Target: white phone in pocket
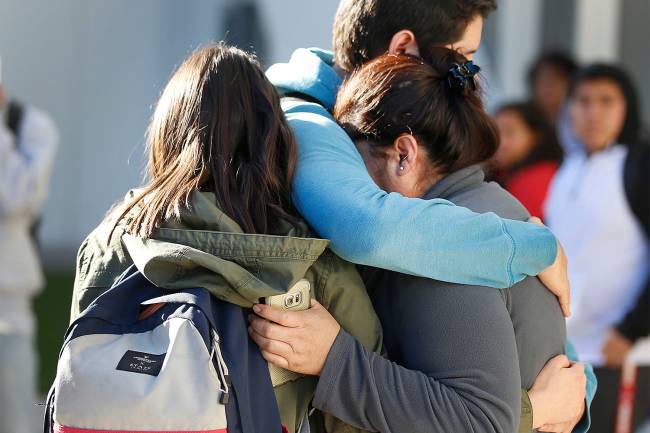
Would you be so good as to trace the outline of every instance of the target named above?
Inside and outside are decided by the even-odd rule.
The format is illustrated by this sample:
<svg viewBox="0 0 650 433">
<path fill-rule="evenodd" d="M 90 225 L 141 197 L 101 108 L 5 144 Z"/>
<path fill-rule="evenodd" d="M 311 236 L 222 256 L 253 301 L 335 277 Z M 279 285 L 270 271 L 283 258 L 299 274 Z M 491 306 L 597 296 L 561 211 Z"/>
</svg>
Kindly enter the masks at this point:
<svg viewBox="0 0 650 433">
<path fill-rule="evenodd" d="M 263 303 L 280 309 L 294 311 L 302 311 L 310 308 L 311 300 L 310 284 L 308 280 L 304 279 L 301 279 L 284 294 L 271 296 L 264 298 Z"/>
</svg>

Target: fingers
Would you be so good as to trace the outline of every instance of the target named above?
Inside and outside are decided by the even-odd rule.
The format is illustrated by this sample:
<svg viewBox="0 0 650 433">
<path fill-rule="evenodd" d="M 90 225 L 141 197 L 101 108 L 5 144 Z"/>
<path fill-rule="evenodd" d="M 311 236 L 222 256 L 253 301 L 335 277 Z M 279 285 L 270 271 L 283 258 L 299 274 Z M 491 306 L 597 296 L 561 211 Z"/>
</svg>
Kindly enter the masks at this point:
<svg viewBox="0 0 650 433">
<path fill-rule="evenodd" d="M 569 423 L 564 423 L 560 424 L 547 424 L 540 427 L 537 431 L 545 433 L 571 433 L 571 430 L 566 430 L 568 427 Z"/>
<path fill-rule="evenodd" d="M 557 297 L 564 316 L 569 318 L 571 315 L 570 304 L 571 300 L 570 285 L 565 275 L 552 283 L 555 287 L 548 287 Z M 566 266 L 565 266 L 563 272 L 566 272 Z M 552 265 L 556 266 L 557 264 Z"/>
<path fill-rule="evenodd" d="M 572 362 L 571 366 L 569 368 L 581 382 L 586 380 L 585 368 L 585 364 L 581 362 Z"/>
<path fill-rule="evenodd" d="M 546 433 L 561 433 L 563 432 L 559 429 L 562 428 L 557 424 L 548 424 L 541 426 L 538 430 L 539 432 Z"/>
<path fill-rule="evenodd" d="M 561 280 L 562 289 L 559 295 L 559 301 L 565 317 L 569 317 L 571 315 L 570 306 L 570 300 L 571 296 L 570 285 L 568 277 L 568 263 L 566 255 L 562 246 L 558 240 L 558 261 L 562 264 L 561 275 Z"/>
<path fill-rule="evenodd" d="M 289 362 L 284 358 L 280 356 L 276 355 L 272 353 L 266 352 L 262 350 L 261 352 L 264 359 L 268 362 L 279 367 L 287 369 L 289 368 Z"/>
<path fill-rule="evenodd" d="M 253 306 L 253 310 L 257 315 L 270 321 L 288 327 L 299 327 L 297 312 L 291 312 L 282 310 L 263 304 L 257 304 Z"/>
<path fill-rule="evenodd" d="M 570 306 L 570 302 L 569 295 L 567 295 L 559 298 L 559 300 L 563 315 L 567 318 L 571 316 L 572 315 Z"/>
<path fill-rule="evenodd" d="M 585 364 L 581 362 L 576 362 L 571 365 L 570 369 L 574 370 L 574 371 L 578 377 L 582 387 L 587 384 L 586 383 Z"/>
<path fill-rule="evenodd" d="M 254 332 L 267 339 L 272 340 L 279 340 L 283 342 L 288 342 L 291 337 L 293 328 L 286 327 L 269 321 L 263 318 L 252 315 L 249 318 L 250 327 Z"/>
<path fill-rule="evenodd" d="M 571 316 L 570 303 L 570 295 L 568 291 L 566 291 L 566 294 L 560 295 L 558 298 L 564 317 L 568 317 L 567 318 Z"/>
<path fill-rule="evenodd" d="M 552 367 L 557 369 L 562 368 L 567 368 L 571 366 L 571 363 L 566 355 L 558 355 L 550 360 L 547 364 L 548 367 Z"/>
<path fill-rule="evenodd" d="M 250 336 L 253 340 L 260 348 L 263 351 L 269 352 L 269 353 L 280 356 L 286 359 L 290 357 L 293 352 L 292 347 L 288 344 L 282 341 L 269 339 L 255 332 L 253 328 L 249 326 L 248 331 Z"/>
<path fill-rule="evenodd" d="M 544 225 L 541 219 L 537 217 L 533 216 L 528 219 L 529 224 L 530 223 L 540 225 Z"/>
<path fill-rule="evenodd" d="M 570 307 L 570 286 L 568 276 L 568 263 L 563 249 L 561 244 L 557 241 L 557 253 L 554 263 L 538 275 L 543 284 L 557 297 L 564 316 L 568 318 L 571 314 Z"/>
<path fill-rule="evenodd" d="M 304 321 L 314 314 L 314 310 L 325 309 L 319 302 L 314 299 L 311 299 L 311 307 L 309 310 L 299 311 L 285 311 L 263 304 L 257 304 L 253 306 L 253 311 L 259 316 L 267 320 L 289 328 L 298 328 L 304 326 Z"/>
<path fill-rule="evenodd" d="M 571 433 L 575 425 L 571 422 L 555 424 L 548 424 L 541 426 L 538 430 L 539 432 L 558 433 Z"/>
<path fill-rule="evenodd" d="M 306 310 L 299 313 L 301 313 L 307 315 L 315 313 L 318 310 L 326 310 L 324 306 L 316 300 L 312 298 L 311 301 L 310 310 Z"/>
<path fill-rule="evenodd" d="M 580 370 L 583 374 L 584 372 L 585 364 L 581 362 L 571 362 L 571 364 L 570 368 L 575 368 L 576 370 Z"/>
</svg>

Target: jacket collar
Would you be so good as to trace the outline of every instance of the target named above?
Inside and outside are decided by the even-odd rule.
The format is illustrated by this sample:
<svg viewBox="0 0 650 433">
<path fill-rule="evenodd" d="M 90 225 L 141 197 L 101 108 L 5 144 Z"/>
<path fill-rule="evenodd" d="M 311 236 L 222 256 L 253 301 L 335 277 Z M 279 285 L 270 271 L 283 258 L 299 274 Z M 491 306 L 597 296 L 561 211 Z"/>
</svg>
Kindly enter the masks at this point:
<svg viewBox="0 0 650 433">
<path fill-rule="evenodd" d="M 155 231 L 151 238 L 145 239 L 128 234 L 122 235 L 122 241 L 137 268 L 152 282 L 160 287 L 175 289 L 191 287 L 204 287 L 223 300 L 247 307 L 262 297 L 283 293 L 305 275 L 307 271 L 329 245 L 329 241 L 310 237 L 309 231 L 306 226 L 298 227 L 287 224 L 287 236 L 245 234 L 238 225 L 218 208 L 213 194 L 196 192 L 193 197 L 191 212 L 182 213 L 180 221 L 168 224 Z M 136 192 L 129 192 L 130 197 Z"/>
<path fill-rule="evenodd" d="M 446 199 L 485 181 L 485 174 L 481 165 L 473 165 L 459 170 L 444 177 L 429 189 L 422 198 L 427 199 L 441 198 Z"/>
</svg>

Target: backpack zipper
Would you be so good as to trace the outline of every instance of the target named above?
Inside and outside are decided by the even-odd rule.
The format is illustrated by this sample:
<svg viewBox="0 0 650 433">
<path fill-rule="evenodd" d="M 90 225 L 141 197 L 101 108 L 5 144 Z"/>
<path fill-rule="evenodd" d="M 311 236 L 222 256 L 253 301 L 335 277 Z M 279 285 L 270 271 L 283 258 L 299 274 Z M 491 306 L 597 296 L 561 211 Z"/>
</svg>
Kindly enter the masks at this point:
<svg viewBox="0 0 650 433">
<path fill-rule="evenodd" d="M 221 393 L 219 399 L 220 404 L 226 405 L 229 401 L 229 389 L 231 384 L 229 376 L 229 372 L 220 348 L 220 338 L 215 329 L 211 329 L 212 337 L 212 348 L 211 359 L 215 360 L 220 381 L 224 389 L 220 389 Z"/>
</svg>

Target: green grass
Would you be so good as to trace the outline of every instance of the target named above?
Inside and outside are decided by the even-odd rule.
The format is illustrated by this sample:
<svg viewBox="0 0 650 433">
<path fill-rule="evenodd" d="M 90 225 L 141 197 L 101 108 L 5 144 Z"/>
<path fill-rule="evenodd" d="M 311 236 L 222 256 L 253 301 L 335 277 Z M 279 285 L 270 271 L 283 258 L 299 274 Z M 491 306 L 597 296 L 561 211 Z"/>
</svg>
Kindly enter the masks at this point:
<svg viewBox="0 0 650 433">
<path fill-rule="evenodd" d="M 39 390 L 44 393 L 48 390 L 55 377 L 57 361 L 63 338 L 69 322 L 69 318 L 74 279 L 74 272 L 46 272 L 46 286 L 42 293 L 35 300 L 34 307 L 37 319 L 37 346 L 39 357 Z"/>
</svg>

